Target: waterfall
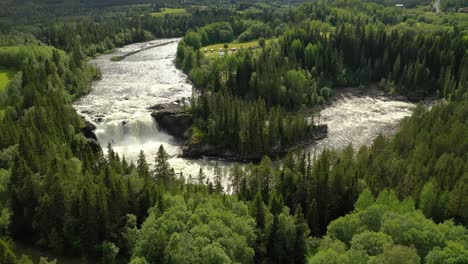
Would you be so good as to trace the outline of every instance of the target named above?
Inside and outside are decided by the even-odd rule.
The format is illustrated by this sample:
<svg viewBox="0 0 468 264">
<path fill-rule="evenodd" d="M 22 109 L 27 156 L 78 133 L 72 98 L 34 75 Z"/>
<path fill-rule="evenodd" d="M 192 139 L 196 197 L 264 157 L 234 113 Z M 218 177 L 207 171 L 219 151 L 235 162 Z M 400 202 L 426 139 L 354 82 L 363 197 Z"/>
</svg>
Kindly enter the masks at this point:
<svg viewBox="0 0 468 264">
<path fill-rule="evenodd" d="M 119 120 L 115 120 L 107 123 L 99 124 L 96 130 L 96 134 L 99 142 L 103 145 L 107 145 L 109 142 L 113 145 L 134 144 L 143 143 L 151 139 L 155 138 L 159 138 L 163 141 L 169 141 L 170 137 L 164 133 L 160 133 L 155 122 L 153 120 L 141 119 L 136 120 L 125 120 L 121 121 Z"/>
<path fill-rule="evenodd" d="M 175 67 L 174 63 L 178 42 L 163 39 L 152 42 L 134 44 L 118 49 L 111 54 L 103 55 L 91 61 L 101 69 L 102 79 L 95 82 L 90 93 L 75 102 L 74 106 L 78 112 L 97 127 L 95 132 L 104 152 L 110 142 L 114 150 L 129 161 L 136 162 L 140 151 L 144 151 L 148 163 L 152 163 L 160 145 L 162 145 L 171 157 L 169 162 L 176 172 L 182 172 L 186 178 L 190 173 L 195 179 L 201 166 L 208 177 L 213 177 L 213 166 L 217 161 L 219 168 L 228 169 L 232 163 L 227 161 L 208 159 L 190 160 L 177 157 L 182 147 L 169 135 L 159 129 L 148 108 L 156 104 L 167 103 L 192 96 L 192 87 L 187 81 L 187 76 Z M 331 105 L 323 110 L 319 116 L 321 122 L 328 125 L 328 137 L 304 148 L 307 151 L 319 153 L 325 148 L 342 148 L 351 143 L 357 146 L 370 144 L 378 133 L 394 130 L 401 119 L 410 115 L 413 104 L 392 99 L 375 92 L 367 91 L 368 96 L 363 96 L 359 89 L 346 89 L 341 92 L 337 91 Z M 133 54 L 119 61 L 110 61 L 113 56 L 123 56 L 129 53 Z M 166 42 L 170 44 L 147 49 L 148 46 Z"/>
</svg>

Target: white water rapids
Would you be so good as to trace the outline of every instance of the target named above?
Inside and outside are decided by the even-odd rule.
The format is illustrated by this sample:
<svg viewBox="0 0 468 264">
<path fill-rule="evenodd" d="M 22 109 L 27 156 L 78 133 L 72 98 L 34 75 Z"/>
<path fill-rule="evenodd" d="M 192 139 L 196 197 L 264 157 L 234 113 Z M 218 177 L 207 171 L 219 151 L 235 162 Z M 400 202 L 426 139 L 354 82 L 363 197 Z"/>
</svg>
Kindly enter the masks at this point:
<svg viewBox="0 0 468 264">
<path fill-rule="evenodd" d="M 129 161 L 136 161 L 141 150 L 143 150 L 149 163 L 153 163 L 155 155 L 160 145 L 162 144 L 171 157 L 170 162 L 176 172 L 183 172 L 186 177 L 190 174 L 194 177 L 198 175 L 200 166 L 204 168 L 206 174 L 210 175 L 211 169 L 214 165 L 214 161 L 206 160 L 185 160 L 177 157 L 181 150 L 180 145 L 173 140 L 172 136 L 160 131 L 148 108 L 156 104 L 173 102 L 178 99 L 192 97 L 192 87 L 187 81 L 187 76 L 175 67 L 174 62 L 178 39 L 163 39 L 150 42 L 134 44 L 118 49 L 111 54 L 103 55 L 89 62 L 97 65 L 102 73 L 102 78 L 94 83 L 91 92 L 79 100 L 75 102 L 74 106 L 81 115 L 98 127 L 95 132 L 102 149 L 106 151 L 108 142 L 112 144 L 114 150 Z M 152 46 L 165 43 L 169 44 L 159 46 L 136 53 L 120 61 L 110 61 L 113 57 L 120 56 Z"/>
<path fill-rule="evenodd" d="M 182 172 L 186 177 L 190 174 L 195 178 L 198 174 L 199 168 L 203 166 L 205 174 L 211 177 L 215 161 L 207 159 L 193 160 L 182 159 L 177 157 L 181 150 L 181 146 L 169 135 L 160 131 L 148 108 L 159 103 L 168 103 L 183 98 L 190 98 L 192 94 L 192 87 L 187 81 L 187 76 L 175 67 L 174 63 L 178 39 L 163 39 L 150 42 L 134 44 L 118 49 L 111 54 L 101 56 L 89 62 L 97 65 L 101 69 L 102 79 L 95 82 L 90 93 L 75 102 L 74 106 L 79 113 L 98 127 L 95 132 L 101 145 L 106 151 L 107 143 L 111 143 L 115 151 L 129 160 L 135 162 L 141 149 L 145 152 L 148 162 L 152 163 L 159 146 L 163 145 L 165 149 L 171 156 L 170 163 L 177 172 Z M 358 96 L 354 90 L 347 90 L 339 93 L 338 98 L 328 107 L 322 111 L 319 122 L 328 124 L 329 132 L 328 137 L 306 148 L 310 151 L 319 151 L 324 148 L 342 148 L 351 143 L 355 146 L 371 143 L 373 138 L 382 132 L 393 131 L 401 119 L 410 115 L 414 104 L 388 99 L 380 95 L 366 96 Z M 124 55 L 138 50 L 142 51 L 129 56 L 120 61 L 111 61 L 111 57 Z M 219 161 L 219 165 L 224 169 L 228 169 L 231 163 L 224 161 Z M 150 46 L 164 43 L 169 43 L 149 49 L 144 49 Z"/>
</svg>

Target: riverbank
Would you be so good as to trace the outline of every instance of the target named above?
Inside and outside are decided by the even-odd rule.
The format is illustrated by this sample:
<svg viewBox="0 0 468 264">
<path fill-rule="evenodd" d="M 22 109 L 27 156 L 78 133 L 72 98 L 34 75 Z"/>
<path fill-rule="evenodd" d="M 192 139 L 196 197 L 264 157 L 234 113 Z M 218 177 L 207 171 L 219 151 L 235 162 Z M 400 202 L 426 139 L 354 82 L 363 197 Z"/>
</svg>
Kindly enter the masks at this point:
<svg viewBox="0 0 468 264">
<path fill-rule="evenodd" d="M 267 153 L 246 153 L 248 154 L 237 153 L 222 146 L 214 146 L 207 144 L 194 144 L 186 143 L 182 150 L 181 158 L 193 159 L 208 158 L 222 159 L 234 162 L 259 162 L 264 156 L 268 156 L 273 159 L 282 158 L 290 151 L 294 151 L 312 143 L 314 141 L 324 139 L 327 135 L 328 127 L 325 123 L 324 125 L 314 126 L 313 130 L 308 138 L 289 146 L 281 146 Z"/>
<path fill-rule="evenodd" d="M 213 168 L 217 166 L 227 173 L 233 162 L 250 162 L 235 156 L 228 159 L 224 157 L 203 156 L 195 159 L 183 155 L 183 140 L 178 140 L 162 129 L 151 115 L 155 111 L 149 108 L 158 104 L 167 104 L 183 98 L 191 98 L 195 92 L 186 75 L 176 69 L 174 62 L 177 44 L 172 43 L 135 53 L 121 61 L 110 61 L 111 57 L 124 55 L 147 47 L 153 44 L 177 41 L 176 38 L 129 45 L 118 49 L 111 54 L 103 55 L 90 62 L 101 68 L 102 78 L 94 82 L 90 93 L 77 100 L 74 105 L 78 112 L 96 127 L 94 132 L 98 141 L 93 141 L 101 146 L 105 153 L 107 144 L 111 141 L 114 151 L 128 160 L 136 162 L 141 149 L 143 150 L 149 163 L 153 163 L 158 148 L 162 144 L 170 156 L 169 163 L 177 173 L 183 173 L 184 177 L 196 176 L 201 168 L 210 179 L 213 175 Z M 369 145 L 379 133 L 393 133 L 403 118 L 411 115 L 414 104 L 403 98 L 385 95 L 383 91 L 355 88 L 335 88 L 333 97 L 324 105 L 305 114 L 315 120 L 316 124 L 327 125 L 327 136 L 295 145 L 294 150 L 302 150 L 318 154 L 324 149 L 339 149 L 351 143 L 355 146 Z"/>
<path fill-rule="evenodd" d="M 176 102 L 165 104 L 158 104 L 149 108 L 153 110 L 151 115 L 156 121 L 160 130 L 166 132 L 171 135 L 177 140 L 181 142 L 182 148 L 182 153 L 178 156 L 181 158 L 193 159 L 210 158 L 222 159 L 241 162 L 259 162 L 265 155 L 275 159 L 283 157 L 291 150 L 297 149 L 309 144 L 314 141 L 322 139 L 327 136 L 327 125 L 311 125 L 311 130 L 307 136 L 302 140 L 291 145 L 282 145 L 280 141 L 269 151 L 243 153 L 234 151 L 227 146 L 223 145 L 212 145 L 196 140 L 192 140 L 197 130 L 194 124 L 194 119 L 191 113 L 181 101 L 185 100 L 177 100 Z"/>
<path fill-rule="evenodd" d="M 402 95 L 394 94 L 389 94 L 378 88 L 377 84 L 371 84 L 365 87 L 352 87 L 336 88 L 332 97 L 324 105 L 304 110 L 301 113 L 313 120 L 321 129 L 316 130 L 311 137 L 296 144 L 274 152 L 268 153 L 244 155 L 227 150 L 222 146 L 212 146 L 205 144 L 191 144 L 187 141 L 183 145 L 182 154 L 178 157 L 189 159 L 198 159 L 202 158 L 215 159 L 222 159 L 235 162 L 259 162 L 264 155 L 274 158 L 281 158 L 290 150 L 304 150 L 319 154 L 324 148 L 339 149 L 351 144 L 357 147 L 371 144 L 374 138 L 380 134 L 391 135 L 397 130 L 403 118 L 410 116 L 415 105 L 410 99 Z M 430 105 L 433 100 L 429 97 L 425 103 Z"/>
<path fill-rule="evenodd" d="M 151 45 L 147 47 L 130 52 L 127 53 L 123 55 L 111 57 L 110 60 L 113 61 L 121 61 L 128 57 L 144 51 L 155 48 L 167 45 L 173 43 L 178 43 L 178 40 L 173 40 L 175 41 L 170 41 L 157 44 L 153 45 Z"/>
</svg>

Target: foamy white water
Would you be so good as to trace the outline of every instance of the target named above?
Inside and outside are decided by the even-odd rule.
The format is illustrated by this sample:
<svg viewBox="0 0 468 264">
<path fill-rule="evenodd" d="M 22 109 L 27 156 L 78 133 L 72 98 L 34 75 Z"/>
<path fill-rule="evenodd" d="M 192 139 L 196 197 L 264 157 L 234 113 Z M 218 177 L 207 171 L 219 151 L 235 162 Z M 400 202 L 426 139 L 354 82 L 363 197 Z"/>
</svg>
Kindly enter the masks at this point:
<svg viewBox="0 0 468 264">
<path fill-rule="evenodd" d="M 97 126 L 96 133 L 99 142 L 105 152 L 108 142 L 112 144 L 115 151 L 129 160 L 136 161 L 140 150 L 144 151 L 148 160 L 151 164 L 160 145 L 162 145 L 171 156 L 170 163 L 177 172 L 182 172 L 187 177 L 191 174 L 194 178 L 198 175 L 199 169 L 203 168 L 206 175 L 211 178 L 216 161 L 209 159 L 189 160 L 176 157 L 181 151 L 181 145 L 174 141 L 173 137 L 159 130 L 155 121 L 151 116 L 151 112 L 148 108 L 156 104 L 172 102 L 179 99 L 192 97 L 192 86 L 188 83 L 186 75 L 175 67 L 174 62 L 176 54 L 178 39 L 163 39 L 150 42 L 134 44 L 121 48 L 110 54 L 101 56 L 91 61 L 101 69 L 102 79 L 94 83 L 91 92 L 73 104 L 78 112 Z M 319 153 L 323 148 L 342 148 L 351 143 L 356 147 L 370 144 L 379 133 L 389 133 L 395 130 L 401 120 L 411 114 L 414 104 L 387 98 L 381 95 L 361 96 L 354 89 L 339 92 L 335 101 L 321 112 L 319 122 L 328 124 L 328 137 L 304 148 L 308 151 Z M 154 45 L 164 43 L 168 44 L 141 51 L 128 57 L 121 61 L 111 61 L 111 57 L 124 55 Z M 219 166 L 226 170 L 231 166 L 230 162 L 218 161 Z"/>
<path fill-rule="evenodd" d="M 150 42 L 134 44 L 118 49 L 111 54 L 101 56 L 89 62 L 97 65 L 102 73 L 102 79 L 95 82 L 90 93 L 74 103 L 74 105 L 78 112 L 98 127 L 95 132 L 101 146 L 105 152 L 108 142 L 112 144 L 114 150 L 121 155 L 125 156 L 127 160 L 136 161 L 140 151 L 143 150 L 146 155 L 148 162 L 152 163 L 159 146 L 162 144 L 171 157 L 170 162 L 177 172 L 183 172 L 186 177 L 191 173 L 194 178 L 198 174 L 200 166 L 204 168 L 206 174 L 210 175 L 214 161 L 203 160 L 193 161 L 177 158 L 181 150 L 180 145 L 174 141 L 173 137 L 159 130 L 148 108 L 156 104 L 172 102 L 179 99 L 192 97 L 192 86 L 188 83 L 186 75 L 175 67 L 174 63 L 178 39 L 162 39 Z M 169 44 L 145 50 L 127 57 L 121 61 L 111 61 L 111 57 L 124 55 L 150 46 L 165 43 Z"/>
<path fill-rule="evenodd" d="M 318 119 L 320 123 L 328 124 L 328 134 L 326 138 L 318 141 L 306 148 L 308 151 L 320 153 L 324 148 L 341 149 L 347 147 L 350 143 L 357 148 L 363 145 L 370 145 L 377 136 L 381 133 L 387 135 L 394 132 L 402 119 L 411 115 L 415 105 L 412 103 L 388 98 L 381 94 L 367 95 L 357 95 L 357 89 L 346 89 L 337 92 L 336 98 L 330 106 L 322 110 Z M 373 93 L 377 92 L 373 89 Z"/>
</svg>

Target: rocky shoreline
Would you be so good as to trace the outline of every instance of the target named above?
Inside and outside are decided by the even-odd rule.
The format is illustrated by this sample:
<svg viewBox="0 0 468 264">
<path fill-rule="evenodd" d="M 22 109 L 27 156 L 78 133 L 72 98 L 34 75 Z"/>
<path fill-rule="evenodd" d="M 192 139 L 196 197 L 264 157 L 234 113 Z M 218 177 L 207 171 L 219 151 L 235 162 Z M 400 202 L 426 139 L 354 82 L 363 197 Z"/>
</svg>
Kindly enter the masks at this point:
<svg viewBox="0 0 468 264">
<path fill-rule="evenodd" d="M 308 145 L 317 140 L 324 139 L 327 135 L 328 129 L 328 125 L 318 125 L 320 126 L 315 126 L 310 138 L 297 143 L 292 146 L 288 146 L 282 147 L 269 153 L 256 153 L 244 155 L 239 154 L 221 147 L 217 147 L 206 144 L 192 145 L 194 144 L 186 144 L 183 149 L 180 157 L 184 158 L 193 159 L 197 159 L 206 157 L 211 158 L 223 159 L 231 161 L 246 162 L 259 162 L 264 156 L 268 156 L 274 159 L 283 157 L 291 150 L 295 150 L 303 147 L 304 146 Z"/>
<path fill-rule="evenodd" d="M 314 126 L 314 130 L 311 134 L 311 137 L 292 146 L 279 147 L 269 153 L 255 153 L 243 155 L 234 152 L 230 150 L 226 150 L 224 147 L 214 146 L 207 144 L 190 144 L 188 141 L 190 134 L 190 129 L 193 124 L 193 120 L 192 116 L 185 108 L 184 104 L 179 101 L 172 103 L 154 105 L 148 109 L 154 110 L 151 115 L 156 121 L 160 130 L 172 135 L 177 140 L 183 144 L 181 158 L 198 159 L 206 157 L 213 158 L 218 158 L 234 161 L 244 162 L 255 161 L 253 162 L 260 161 L 263 156 L 267 155 L 273 158 L 282 157 L 286 155 L 289 150 L 298 148 L 311 143 L 316 140 L 324 139 L 327 135 L 328 129 L 327 125 L 322 125 Z"/>
</svg>

